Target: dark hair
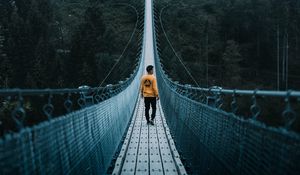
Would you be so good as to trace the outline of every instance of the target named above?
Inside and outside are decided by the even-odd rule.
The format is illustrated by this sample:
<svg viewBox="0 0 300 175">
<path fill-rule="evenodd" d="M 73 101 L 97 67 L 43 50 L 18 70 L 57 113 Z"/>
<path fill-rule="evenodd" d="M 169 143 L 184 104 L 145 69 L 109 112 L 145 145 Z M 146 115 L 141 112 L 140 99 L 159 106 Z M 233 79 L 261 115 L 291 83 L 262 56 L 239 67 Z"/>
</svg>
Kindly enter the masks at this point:
<svg viewBox="0 0 300 175">
<path fill-rule="evenodd" d="M 151 65 L 149 65 L 149 67 L 148 65 L 146 69 L 148 73 L 152 70 L 153 70 L 153 66 Z"/>
</svg>

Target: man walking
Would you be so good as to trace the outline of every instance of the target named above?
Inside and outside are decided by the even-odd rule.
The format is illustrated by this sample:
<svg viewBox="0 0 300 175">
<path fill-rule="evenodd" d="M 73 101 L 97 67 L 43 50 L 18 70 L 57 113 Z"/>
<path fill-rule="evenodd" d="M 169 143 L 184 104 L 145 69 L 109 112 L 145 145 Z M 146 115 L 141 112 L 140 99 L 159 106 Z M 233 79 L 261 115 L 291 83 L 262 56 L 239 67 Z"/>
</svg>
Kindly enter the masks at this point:
<svg viewBox="0 0 300 175">
<path fill-rule="evenodd" d="M 154 125 L 153 121 L 155 117 L 156 109 L 156 100 L 158 100 L 159 99 L 158 94 L 157 84 L 155 76 L 153 74 L 153 67 L 154 66 L 150 65 L 146 67 L 147 73 L 147 75 L 144 75 L 141 80 L 140 91 L 141 89 L 141 97 L 144 97 L 145 109 L 145 116 L 148 124 Z M 151 120 L 149 120 L 149 116 L 150 104 L 152 108 Z"/>
</svg>

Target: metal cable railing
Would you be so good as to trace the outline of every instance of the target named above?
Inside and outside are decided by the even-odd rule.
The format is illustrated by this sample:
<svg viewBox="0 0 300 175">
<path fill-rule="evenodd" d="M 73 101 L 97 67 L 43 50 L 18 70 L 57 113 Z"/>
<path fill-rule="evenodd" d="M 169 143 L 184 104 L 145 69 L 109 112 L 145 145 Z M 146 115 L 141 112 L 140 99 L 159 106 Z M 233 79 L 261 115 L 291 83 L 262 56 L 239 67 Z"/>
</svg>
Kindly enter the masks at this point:
<svg viewBox="0 0 300 175">
<path fill-rule="evenodd" d="M 187 171 L 192 174 L 281 174 L 298 174 L 300 170 L 298 163 L 300 159 L 300 135 L 289 128 L 295 123 L 297 115 L 295 107 L 295 103 L 299 103 L 300 92 L 296 91 L 280 91 L 240 90 L 223 89 L 219 87 L 205 88 L 193 87 L 190 85 L 182 85 L 169 79 L 162 67 L 160 60 L 159 43 L 159 38 L 155 38 L 155 47 L 156 65 L 158 84 L 160 91 L 161 102 L 168 124 L 170 128 L 177 147 L 185 164 Z M 281 117 L 284 121 L 282 126 L 277 127 L 269 126 L 257 119 L 261 114 L 262 108 L 258 102 L 259 98 L 265 98 L 267 97 L 278 98 L 283 100 Z M 242 116 L 237 113 L 239 109 L 238 98 L 250 96 L 249 117 Z M 155 26 L 156 30 L 160 31 L 159 25 L 164 25 L 158 22 L 159 16 L 158 12 L 156 9 Z M 229 109 L 226 113 L 224 105 L 226 100 L 229 101 Z M 266 101 L 270 106 L 273 101 Z"/>
<path fill-rule="evenodd" d="M 105 87 L 74 89 L 61 89 L 29 90 L 19 89 L 0 90 L 0 96 L 17 104 L 15 108 L 12 112 L 12 117 L 19 129 L 17 133 L 6 134 L 0 140 L 0 174 L 101 174 L 105 174 L 119 145 L 133 112 L 138 95 L 138 91 L 140 78 L 143 72 L 142 66 L 143 62 L 142 51 L 138 52 L 139 63 L 129 78 L 114 85 L 108 85 Z M 49 120 L 28 128 L 24 123 L 24 119 L 26 119 L 26 113 L 24 101 L 28 96 L 45 96 L 49 97 L 42 110 Z M 52 99 L 56 95 L 62 95 L 66 96 L 65 100 L 61 103 L 69 113 L 58 117 L 54 117 L 53 113 L 55 106 Z M 77 103 L 82 109 L 75 111 L 71 111 L 75 104 L 72 100 L 72 96 L 78 96 Z M 143 30 L 143 18 L 138 18 L 136 25 L 142 33 Z M 141 38 L 139 41 L 144 42 Z"/>
</svg>

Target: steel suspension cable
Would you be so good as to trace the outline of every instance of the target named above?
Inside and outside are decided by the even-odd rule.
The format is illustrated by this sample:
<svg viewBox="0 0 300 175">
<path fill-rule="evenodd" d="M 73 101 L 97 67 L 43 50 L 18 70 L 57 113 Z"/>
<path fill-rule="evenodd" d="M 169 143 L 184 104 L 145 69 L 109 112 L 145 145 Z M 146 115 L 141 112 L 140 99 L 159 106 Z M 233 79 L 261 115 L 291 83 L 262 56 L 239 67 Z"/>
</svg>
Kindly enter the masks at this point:
<svg viewBox="0 0 300 175">
<path fill-rule="evenodd" d="M 116 63 L 112 66 L 110 70 L 103 80 L 101 82 L 98 87 L 98 88 L 102 88 L 101 87 L 103 84 L 113 71 L 117 65 L 120 61 L 128 47 L 132 40 L 137 28 L 139 20 L 138 13 L 137 9 L 133 6 L 129 4 L 125 3 L 118 3 L 113 5 L 122 5 L 130 7 L 135 10 L 136 14 L 136 20 L 137 18 L 135 25 L 135 27 L 132 33 L 131 34 L 130 38 L 127 43 L 121 54 L 118 59 Z M 98 90 L 97 91 L 98 93 Z"/>
<path fill-rule="evenodd" d="M 175 55 L 178 59 L 184 68 L 187 73 L 193 81 L 197 86 L 197 87 L 201 87 L 200 86 L 193 76 L 192 75 L 188 69 L 184 64 L 182 60 L 178 55 L 169 39 L 164 28 L 162 21 L 162 14 L 165 8 L 166 10 L 166 8 L 170 6 L 168 5 L 164 7 L 163 7 L 161 11 L 160 12 L 160 24 L 165 37 L 167 41 Z"/>
</svg>

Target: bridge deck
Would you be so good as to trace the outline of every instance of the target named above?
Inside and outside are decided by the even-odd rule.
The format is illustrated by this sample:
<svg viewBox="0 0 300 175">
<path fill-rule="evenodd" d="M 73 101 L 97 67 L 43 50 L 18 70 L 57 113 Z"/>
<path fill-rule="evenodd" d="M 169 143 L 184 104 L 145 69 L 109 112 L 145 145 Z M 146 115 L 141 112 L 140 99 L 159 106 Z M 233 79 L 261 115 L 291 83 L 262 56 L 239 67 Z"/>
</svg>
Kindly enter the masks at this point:
<svg viewBox="0 0 300 175">
<path fill-rule="evenodd" d="M 172 139 L 167 125 L 159 102 L 157 105 L 157 109 L 155 121 L 155 125 L 147 125 L 144 115 L 144 103 L 143 99 L 139 99 L 136 106 L 135 112 L 119 155 L 115 164 L 113 175 L 122 174 L 152 174 L 159 175 L 168 174 L 172 175 L 177 174 L 186 174 L 185 169 L 180 159 L 173 140 Z"/>
</svg>

